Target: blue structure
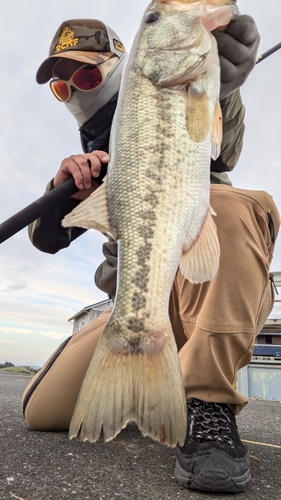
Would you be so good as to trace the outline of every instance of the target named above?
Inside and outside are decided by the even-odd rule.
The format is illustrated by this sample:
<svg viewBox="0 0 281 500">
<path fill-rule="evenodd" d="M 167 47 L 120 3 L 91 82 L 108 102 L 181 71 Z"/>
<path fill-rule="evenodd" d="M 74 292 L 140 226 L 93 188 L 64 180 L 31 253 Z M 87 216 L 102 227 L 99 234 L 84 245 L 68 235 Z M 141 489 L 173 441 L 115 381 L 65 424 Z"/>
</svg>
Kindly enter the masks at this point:
<svg viewBox="0 0 281 500">
<path fill-rule="evenodd" d="M 263 356 L 280 357 L 281 359 L 281 345 L 258 344 L 255 344 L 253 352 L 253 356 Z"/>
</svg>

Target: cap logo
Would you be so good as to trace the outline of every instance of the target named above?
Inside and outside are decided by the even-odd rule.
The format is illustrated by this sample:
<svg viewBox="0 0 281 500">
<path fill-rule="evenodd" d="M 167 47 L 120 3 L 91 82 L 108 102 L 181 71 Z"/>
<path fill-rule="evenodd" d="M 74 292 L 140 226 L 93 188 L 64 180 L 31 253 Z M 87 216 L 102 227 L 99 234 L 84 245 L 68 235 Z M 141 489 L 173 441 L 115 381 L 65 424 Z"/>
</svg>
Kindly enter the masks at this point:
<svg viewBox="0 0 281 500">
<path fill-rule="evenodd" d="M 56 52 L 60 52 L 62 50 L 68 49 L 69 47 L 73 47 L 77 45 L 79 42 L 79 38 L 74 38 L 74 30 L 72 29 L 68 26 L 64 26 L 60 37 L 59 38 L 59 43 L 56 47 Z"/>
<path fill-rule="evenodd" d="M 116 50 L 123 52 L 125 52 L 125 48 L 121 42 L 115 39 L 113 39 L 113 43 Z"/>
</svg>

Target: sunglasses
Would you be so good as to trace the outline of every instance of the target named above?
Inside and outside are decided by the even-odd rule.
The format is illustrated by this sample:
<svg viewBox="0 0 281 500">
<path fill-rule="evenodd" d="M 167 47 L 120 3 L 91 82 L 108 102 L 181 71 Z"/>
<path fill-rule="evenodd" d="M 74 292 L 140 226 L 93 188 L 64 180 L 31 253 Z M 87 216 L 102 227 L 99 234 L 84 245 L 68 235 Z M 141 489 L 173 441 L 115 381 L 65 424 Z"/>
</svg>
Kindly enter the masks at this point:
<svg viewBox="0 0 281 500">
<path fill-rule="evenodd" d="M 115 57 L 98 65 L 86 64 L 75 71 L 69 80 L 64 80 L 54 77 L 50 82 L 50 88 L 55 97 L 61 102 L 67 102 L 71 98 L 72 92 L 71 87 L 83 92 L 87 92 L 92 90 L 99 86 L 105 79 L 107 75 L 112 69 L 118 58 Z"/>
</svg>

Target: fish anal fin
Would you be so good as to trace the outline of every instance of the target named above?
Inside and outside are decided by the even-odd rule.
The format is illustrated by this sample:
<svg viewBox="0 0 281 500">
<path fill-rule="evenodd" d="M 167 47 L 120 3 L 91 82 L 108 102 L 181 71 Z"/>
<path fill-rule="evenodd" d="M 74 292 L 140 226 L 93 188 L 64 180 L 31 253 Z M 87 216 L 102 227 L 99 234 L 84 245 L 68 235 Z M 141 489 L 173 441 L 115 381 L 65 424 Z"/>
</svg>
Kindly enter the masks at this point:
<svg viewBox="0 0 281 500">
<path fill-rule="evenodd" d="M 105 176 L 104 181 L 89 197 L 80 203 L 77 207 L 64 217 L 62 224 L 63 227 L 82 227 L 87 229 L 92 228 L 98 230 L 103 233 L 111 236 L 115 239 L 119 239 L 117 233 L 110 225 L 107 198 L 107 176 Z"/>
<path fill-rule="evenodd" d="M 195 83 L 191 83 L 187 89 L 187 98 L 186 117 L 186 121 L 188 133 L 191 140 L 197 143 L 205 139 L 208 133 L 210 128 L 209 105 L 209 99 L 207 93 L 204 91 L 199 91 L 196 86 Z"/>
<path fill-rule="evenodd" d="M 180 270 L 184 277 L 192 283 L 201 283 L 212 280 L 216 274 L 218 269 L 219 263 L 220 249 L 216 226 L 212 217 L 215 213 L 210 207 L 198 237 L 193 246 L 186 251 L 183 246 L 183 252 L 180 264 Z"/>
<path fill-rule="evenodd" d="M 132 345 L 126 353 L 121 346 L 123 335 L 119 336 L 107 325 L 98 343 L 81 388 L 71 421 L 69 431 L 70 439 L 77 437 L 80 430 L 80 438 L 84 441 L 94 442 L 98 440 L 101 434 L 106 442 L 111 440 L 126 426 L 129 421 L 135 421 L 144 436 L 148 436 L 153 439 L 169 446 L 174 446 L 178 443 L 183 444 L 186 436 L 186 400 L 181 371 L 172 330 L 168 336 L 161 336 L 161 342 L 150 349 L 151 352 L 145 352 L 145 347 L 139 350 L 135 347 L 140 343 L 132 341 Z M 114 342 L 119 342 L 117 348 Z"/>
<path fill-rule="evenodd" d="M 215 160 L 219 157 L 221 148 L 222 138 L 223 133 L 222 130 L 222 114 L 220 105 L 219 100 L 218 100 L 215 106 L 214 111 L 213 127 L 212 134 L 212 141 L 211 156 L 213 160 Z"/>
</svg>

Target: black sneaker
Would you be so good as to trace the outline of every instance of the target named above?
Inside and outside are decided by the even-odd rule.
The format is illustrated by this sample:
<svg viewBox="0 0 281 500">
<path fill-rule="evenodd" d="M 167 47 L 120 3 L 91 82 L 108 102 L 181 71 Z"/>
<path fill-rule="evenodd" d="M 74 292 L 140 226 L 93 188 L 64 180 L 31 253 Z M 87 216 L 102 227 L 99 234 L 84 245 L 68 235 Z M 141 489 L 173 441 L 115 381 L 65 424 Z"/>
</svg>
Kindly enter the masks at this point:
<svg viewBox="0 0 281 500">
<path fill-rule="evenodd" d="M 177 447 L 177 460 L 175 470 L 175 477 L 179 483 L 192 489 L 214 492 L 236 493 L 245 489 L 249 485 L 251 478 L 247 448 L 241 443 L 237 428 L 234 414 L 226 404 L 209 403 L 196 399 L 187 400 L 188 424 L 186 441 L 183 447 Z"/>
</svg>

